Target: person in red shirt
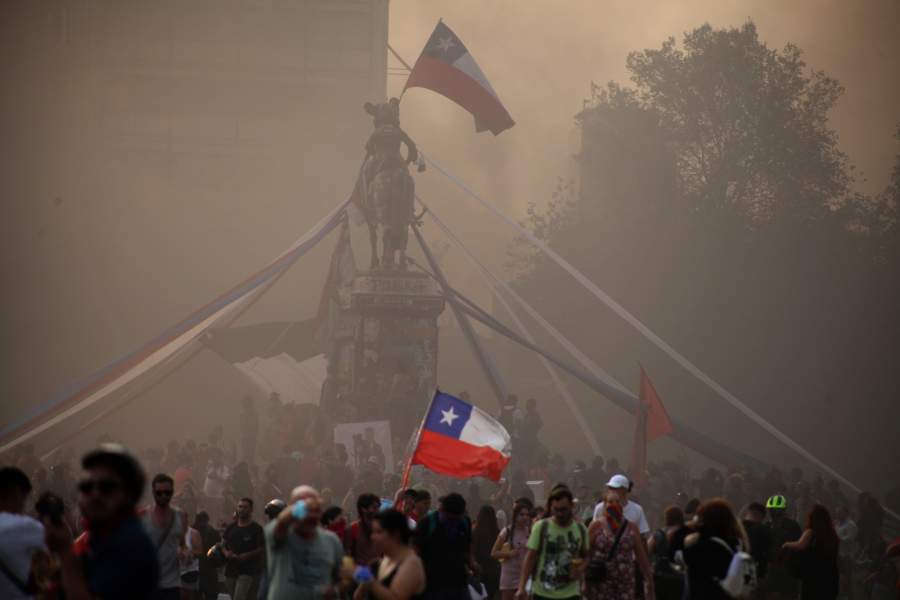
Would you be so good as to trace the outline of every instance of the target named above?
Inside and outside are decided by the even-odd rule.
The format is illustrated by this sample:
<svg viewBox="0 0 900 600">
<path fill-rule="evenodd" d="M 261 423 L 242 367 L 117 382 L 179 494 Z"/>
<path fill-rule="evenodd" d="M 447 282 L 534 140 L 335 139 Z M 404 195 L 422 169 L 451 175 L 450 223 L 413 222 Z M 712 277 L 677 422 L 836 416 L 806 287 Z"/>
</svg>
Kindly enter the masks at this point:
<svg viewBox="0 0 900 600">
<path fill-rule="evenodd" d="M 381 501 L 377 495 L 369 493 L 364 493 L 357 498 L 356 507 L 358 519 L 352 523 L 343 539 L 345 554 L 351 557 L 356 565 L 367 566 L 378 557 L 377 553 L 371 539 L 372 521 L 374 515 L 378 513 Z"/>
</svg>

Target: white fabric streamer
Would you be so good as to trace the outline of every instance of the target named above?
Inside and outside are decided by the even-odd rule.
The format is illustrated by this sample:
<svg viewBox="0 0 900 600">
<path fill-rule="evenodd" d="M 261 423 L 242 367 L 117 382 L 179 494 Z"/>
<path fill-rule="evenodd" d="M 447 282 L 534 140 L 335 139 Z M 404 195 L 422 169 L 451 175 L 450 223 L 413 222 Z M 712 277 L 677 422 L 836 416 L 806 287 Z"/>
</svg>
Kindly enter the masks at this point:
<svg viewBox="0 0 900 600">
<path fill-rule="evenodd" d="M 426 210 L 429 215 L 444 233 L 464 254 L 471 264 L 475 267 L 495 296 L 502 304 L 517 328 L 530 343 L 537 344 L 536 340 L 520 319 L 501 292 L 498 286 L 506 286 L 505 282 L 500 281 L 494 274 L 483 265 L 423 201 L 417 197 L 418 200 Z M 545 357 L 538 355 L 538 357 L 548 372 L 558 392 L 569 408 L 595 456 L 604 455 L 595 436 L 588 426 L 587 421 L 574 399 L 552 365 Z"/>
<path fill-rule="evenodd" d="M 693 376 L 705 384 L 722 398 L 774 437 L 828 474 L 859 493 L 861 488 L 814 455 L 744 403 L 667 343 L 567 261 L 524 227 L 474 191 L 464 182 L 449 172 L 438 163 L 423 153 L 426 161 L 440 173 L 468 195 L 511 227 L 568 273 L 586 289 L 651 342 Z M 885 510 L 895 518 L 900 519 L 900 515 L 887 509 Z"/>
</svg>

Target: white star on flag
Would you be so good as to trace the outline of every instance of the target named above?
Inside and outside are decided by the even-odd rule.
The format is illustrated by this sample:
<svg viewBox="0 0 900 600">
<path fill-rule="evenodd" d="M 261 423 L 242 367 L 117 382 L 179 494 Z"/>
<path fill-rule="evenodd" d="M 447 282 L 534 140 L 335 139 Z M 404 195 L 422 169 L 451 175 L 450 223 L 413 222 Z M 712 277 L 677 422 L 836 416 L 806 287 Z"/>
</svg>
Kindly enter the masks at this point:
<svg viewBox="0 0 900 600">
<path fill-rule="evenodd" d="M 456 46 L 451 37 L 445 38 L 440 38 L 437 45 L 440 50 L 445 53 L 449 51 L 450 48 Z"/>
<path fill-rule="evenodd" d="M 451 428 L 453 425 L 453 421 L 460 416 L 456 415 L 453 411 L 452 405 L 448 411 L 441 410 L 442 418 L 440 422 L 442 424 L 447 423 Z"/>
</svg>

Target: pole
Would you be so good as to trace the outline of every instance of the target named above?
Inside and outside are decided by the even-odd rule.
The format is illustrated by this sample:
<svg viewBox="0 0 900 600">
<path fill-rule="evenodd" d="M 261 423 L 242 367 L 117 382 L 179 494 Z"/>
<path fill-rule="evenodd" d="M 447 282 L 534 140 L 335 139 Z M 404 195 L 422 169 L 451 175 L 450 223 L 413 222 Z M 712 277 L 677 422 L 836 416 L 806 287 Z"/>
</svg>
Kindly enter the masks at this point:
<svg viewBox="0 0 900 600">
<path fill-rule="evenodd" d="M 434 399 L 439 391 L 435 390 L 417 429 L 414 433 L 412 440 L 411 449 L 408 450 L 408 454 L 402 477 L 400 491 L 402 492 L 407 488 L 412 466 L 412 462 L 415 452 L 418 447 L 419 442 L 424 425 L 428 415 L 431 411 Z"/>
<path fill-rule="evenodd" d="M 484 375 L 487 379 L 501 408 L 507 397 L 507 390 L 494 364 L 477 338 L 471 324 L 457 298 L 456 294 L 452 292 L 450 287 L 441 269 L 417 227 L 413 226 L 412 229 L 421 248 L 433 272 L 435 280 L 441 287 L 448 302 L 451 306 L 457 321 L 476 357 Z"/>
<path fill-rule="evenodd" d="M 480 261 L 475 256 L 421 199 L 416 198 L 431 218 L 451 241 L 461 250 L 469 261 L 476 269 L 496 297 L 506 310 L 516 327 L 527 341 L 536 345 L 537 341 L 519 317 L 507 299 L 501 292 L 501 286 L 508 288 L 507 284 L 499 279 Z M 557 391 L 568 407 L 575 421 L 589 445 L 594 456 L 602 456 L 603 454 L 595 435 L 588 425 L 588 421 L 583 414 L 576 401 L 569 391 L 556 370 L 546 358 L 539 354 L 538 358 L 550 376 Z"/>
</svg>

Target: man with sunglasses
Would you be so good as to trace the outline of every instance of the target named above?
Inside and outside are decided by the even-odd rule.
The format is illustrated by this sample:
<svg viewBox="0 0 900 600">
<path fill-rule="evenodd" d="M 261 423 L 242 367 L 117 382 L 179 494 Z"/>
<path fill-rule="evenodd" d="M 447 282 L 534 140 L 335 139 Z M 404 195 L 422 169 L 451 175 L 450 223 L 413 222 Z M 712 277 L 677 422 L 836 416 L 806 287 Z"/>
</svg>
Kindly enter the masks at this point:
<svg viewBox="0 0 900 600">
<path fill-rule="evenodd" d="M 135 509 L 143 493 L 145 478 L 136 460 L 121 445 L 105 444 L 83 456 L 84 475 L 79 484 L 79 505 L 86 529 L 77 543 L 73 544 L 71 532 L 63 520 L 44 519 L 47 547 L 58 555 L 61 565 L 63 590 L 68 600 L 84 600 L 100 598 L 104 600 L 153 600 L 157 587 L 158 569 L 153 546 L 135 513 Z"/>
<path fill-rule="evenodd" d="M 174 491 L 174 481 L 170 476 L 160 473 L 153 478 L 151 485 L 154 503 L 142 510 L 141 520 L 155 548 L 159 569 L 159 589 L 156 597 L 160 600 L 179 600 L 181 584 L 179 564 L 181 559 L 187 556 L 185 541 L 187 518 L 183 512 L 170 506 Z"/>
</svg>

